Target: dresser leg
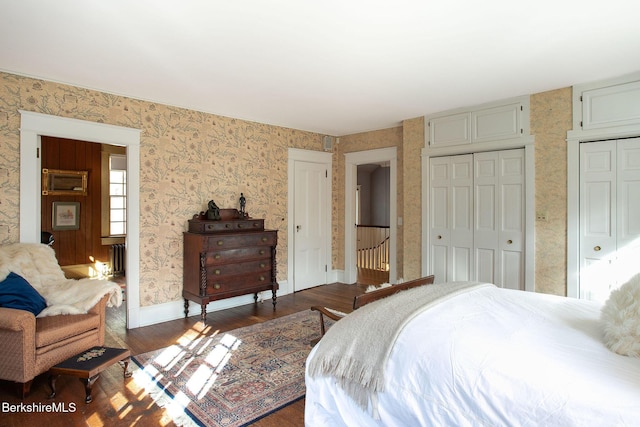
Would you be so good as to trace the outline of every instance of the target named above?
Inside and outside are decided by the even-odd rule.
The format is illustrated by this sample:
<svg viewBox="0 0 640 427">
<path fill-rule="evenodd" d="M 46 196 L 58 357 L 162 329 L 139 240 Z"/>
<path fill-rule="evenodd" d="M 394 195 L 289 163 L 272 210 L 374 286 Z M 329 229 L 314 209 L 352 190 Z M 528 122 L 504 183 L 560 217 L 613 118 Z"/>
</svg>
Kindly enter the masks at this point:
<svg viewBox="0 0 640 427">
<path fill-rule="evenodd" d="M 184 310 L 185 318 L 189 317 L 188 316 L 189 308 L 189 303 L 188 299 L 185 298 L 184 301 Z"/>
<path fill-rule="evenodd" d="M 201 307 L 201 319 L 204 324 L 206 321 L 206 304 L 202 304 Z"/>
<path fill-rule="evenodd" d="M 272 293 L 273 308 L 275 311 L 277 299 L 276 293 L 276 290 L 274 289 L 273 288 Z"/>
<path fill-rule="evenodd" d="M 254 304 L 257 304 L 258 300 L 258 293 L 256 293 L 258 292 L 254 293 Z"/>
</svg>

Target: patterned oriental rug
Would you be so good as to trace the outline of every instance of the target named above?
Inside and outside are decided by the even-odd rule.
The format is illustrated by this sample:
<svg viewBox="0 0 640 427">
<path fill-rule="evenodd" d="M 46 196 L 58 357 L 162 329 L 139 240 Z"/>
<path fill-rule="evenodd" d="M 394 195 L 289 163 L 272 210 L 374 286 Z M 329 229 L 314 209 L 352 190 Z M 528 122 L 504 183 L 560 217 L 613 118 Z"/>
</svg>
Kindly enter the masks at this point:
<svg viewBox="0 0 640 427">
<path fill-rule="evenodd" d="M 247 425 L 305 396 L 304 365 L 311 348 L 310 342 L 320 336 L 320 329 L 318 313 L 307 310 L 254 325 L 216 334 L 200 334 L 194 339 L 186 339 L 175 345 L 132 357 L 139 369 L 134 372 L 135 381 L 146 389 L 158 405 L 164 407 L 177 425 L 192 426 L 218 426 L 235 427 Z"/>
</svg>

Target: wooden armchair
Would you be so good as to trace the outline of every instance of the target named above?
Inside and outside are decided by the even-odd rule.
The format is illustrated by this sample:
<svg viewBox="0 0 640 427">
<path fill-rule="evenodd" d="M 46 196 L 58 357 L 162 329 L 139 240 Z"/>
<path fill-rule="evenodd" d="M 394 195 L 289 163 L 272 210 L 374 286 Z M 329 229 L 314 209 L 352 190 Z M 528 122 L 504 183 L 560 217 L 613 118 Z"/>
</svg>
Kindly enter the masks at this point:
<svg viewBox="0 0 640 427">
<path fill-rule="evenodd" d="M 425 277 L 378 289 L 354 297 L 353 308 L 355 310 L 362 306 L 379 299 L 387 297 L 400 291 L 428 284 L 433 284 L 435 276 L 431 275 Z M 325 316 L 335 321 L 339 320 L 347 314 L 333 309 L 322 306 L 312 306 L 311 310 L 319 312 L 320 317 L 321 335 L 323 336 L 326 331 L 324 317 Z"/>
</svg>

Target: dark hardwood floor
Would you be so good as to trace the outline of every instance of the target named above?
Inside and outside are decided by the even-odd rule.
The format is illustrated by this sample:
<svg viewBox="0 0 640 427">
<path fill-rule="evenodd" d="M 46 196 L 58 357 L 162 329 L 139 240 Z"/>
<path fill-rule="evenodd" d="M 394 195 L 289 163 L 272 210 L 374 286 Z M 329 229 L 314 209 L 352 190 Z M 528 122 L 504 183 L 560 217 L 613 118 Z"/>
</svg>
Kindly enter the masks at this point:
<svg viewBox="0 0 640 427">
<path fill-rule="evenodd" d="M 155 405 L 152 399 L 130 379 L 123 379 L 122 370 L 117 364 L 103 372 L 93 387 L 93 403 L 84 404 L 84 387 L 76 378 L 60 376 L 56 382 L 57 396 L 52 400 L 48 399 L 49 389 L 46 374 L 37 377 L 33 382 L 30 395 L 24 400 L 19 400 L 12 383 L 0 381 L 0 401 L 2 405 L 0 416 L 0 426 L 23 426 L 44 425 L 48 427 L 65 426 L 164 426 L 173 424 L 165 409 Z M 124 303 L 120 309 L 108 308 L 106 346 L 129 348 L 134 355 L 175 344 L 179 340 L 192 339 L 205 332 L 225 331 L 265 321 L 307 309 L 314 305 L 323 305 L 347 312 L 351 311 L 354 296 L 363 292 L 368 284 L 385 282 L 377 278 L 360 277 L 357 285 L 333 284 L 316 287 L 278 298 L 277 307 L 274 311 L 270 299 L 260 303 L 246 305 L 207 314 L 207 326 L 212 328 L 204 331 L 199 314 L 186 318 L 126 331 Z M 265 427 L 272 426 L 283 427 L 304 425 L 304 398 L 258 421 L 253 425 Z M 69 412 L 45 412 L 47 409 L 35 405 L 62 404 Z M 31 406 L 32 412 L 15 412 L 23 404 L 36 404 Z"/>
</svg>

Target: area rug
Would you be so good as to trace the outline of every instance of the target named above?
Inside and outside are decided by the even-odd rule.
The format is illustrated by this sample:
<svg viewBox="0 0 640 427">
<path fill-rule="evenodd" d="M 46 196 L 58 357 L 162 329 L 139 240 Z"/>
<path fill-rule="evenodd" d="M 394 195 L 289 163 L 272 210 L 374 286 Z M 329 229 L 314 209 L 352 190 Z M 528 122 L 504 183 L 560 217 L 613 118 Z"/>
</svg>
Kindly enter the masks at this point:
<svg viewBox="0 0 640 427">
<path fill-rule="evenodd" d="M 156 404 L 164 407 L 177 425 L 219 426 L 232 427 L 245 426 L 304 397 L 305 393 L 304 370 L 306 359 L 311 349 L 311 341 L 318 338 L 320 334 L 318 313 L 308 310 L 227 332 L 199 336 L 192 340 L 186 340 L 166 348 L 134 356 L 133 360 L 139 367 L 134 374 L 135 381 L 146 389 L 154 399 Z"/>
</svg>

